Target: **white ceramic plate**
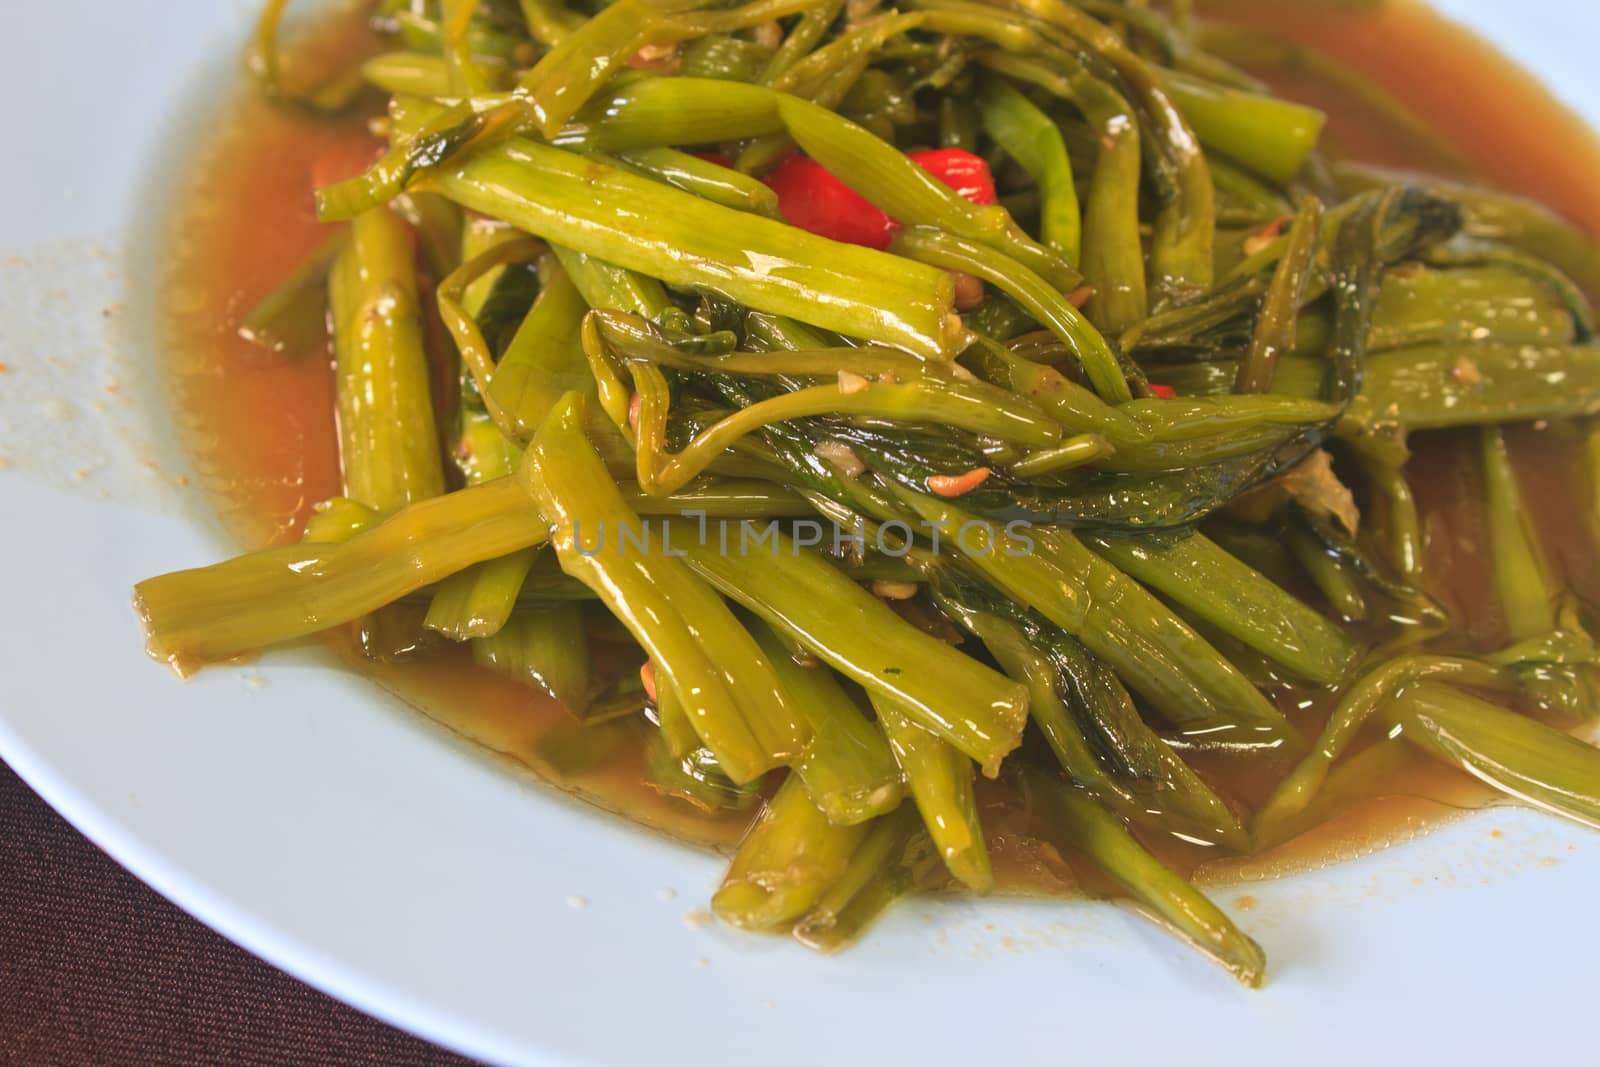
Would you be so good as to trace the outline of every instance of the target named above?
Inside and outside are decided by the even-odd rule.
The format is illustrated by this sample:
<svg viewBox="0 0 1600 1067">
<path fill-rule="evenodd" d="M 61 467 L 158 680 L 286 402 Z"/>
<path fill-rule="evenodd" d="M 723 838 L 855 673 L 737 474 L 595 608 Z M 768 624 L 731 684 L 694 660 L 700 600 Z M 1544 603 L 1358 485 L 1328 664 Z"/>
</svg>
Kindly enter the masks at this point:
<svg viewBox="0 0 1600 1067">
<path fill-rule="evenodd" d="M 1271 956 L 1270 987 L 1250 994 L 1126 911 L 1088 903 L 922 901 L 901 908 L 857 950 L 835 959 L 685 919 L 705 903 L 721 862 L 637 831 L 513 775 L 307 651 L 270 655 L 253 667 L 211 670 L 184 686 L 144 657 L 128 591 L 143 576 L 218 559 L 231 549 L 197 490 L 178 487 L 187 465 L 168 432 L 152 340 L 155 234 L 176 159 L 232 69 L 252 5 L 239 0 L 168 0 L 158 5 L 62 0 L 18 6 L 0 43 L 0 110 L 9 147 L 0 182 L 0 402 L 0 754 L 57 808 L 136 874 L 216 929 L 308 982 L 404 1028 L 491 1061 L 526 1064 L 702 1063 L 718 1057 L 766 1064 L 1095 1061 L 1165 1057 L 1342 1064 L 1422 1054 L 1440 1063 L 1595 1056 L 1588 1046 L 1599 935 L 1590 909 L 1600 876 L 1600 840 L 1537 815 L 1502 809 L 1464 820 L 1413 845 L 1249 891 L 1260 903 L 1239 918 Z M 1443 5 L 1549 72 L 1570 103 L 1600 118 L 1592 49 L 1600 16 L 1562 0 L 1453 0 Z"/>
</svg>

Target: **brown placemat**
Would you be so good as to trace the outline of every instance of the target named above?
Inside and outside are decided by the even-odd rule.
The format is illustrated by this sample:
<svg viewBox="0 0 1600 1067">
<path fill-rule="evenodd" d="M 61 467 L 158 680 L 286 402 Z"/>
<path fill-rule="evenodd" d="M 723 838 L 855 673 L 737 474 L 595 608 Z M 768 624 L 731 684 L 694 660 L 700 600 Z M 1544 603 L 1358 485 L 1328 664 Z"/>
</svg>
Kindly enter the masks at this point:
<svg viewBox="0 0 1600 1067">
<path fill-rule="evenodd" d="M 380 1065 L 398 1067 L 471 1064 L 468 1060 L 428 1044 L 363 1015 L 288 976 L 217 935 L 144 885 L 66 823 L 5 765 L 0 762 L 0 1064 L 114 1067 L 121 1065 Z"/>
</svg>

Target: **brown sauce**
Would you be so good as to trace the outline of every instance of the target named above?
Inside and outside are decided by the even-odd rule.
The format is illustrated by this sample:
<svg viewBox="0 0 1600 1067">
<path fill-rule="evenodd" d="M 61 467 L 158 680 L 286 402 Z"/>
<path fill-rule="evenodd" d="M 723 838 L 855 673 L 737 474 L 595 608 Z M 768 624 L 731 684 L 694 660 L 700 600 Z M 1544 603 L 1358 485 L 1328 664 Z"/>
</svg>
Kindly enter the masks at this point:
<svg viewBox="0 0 1600 1067">
<path fill-rule="evenodd" d="M 316 161 L 366 134 L 361 120 L 333 125 L 284 116 L 241 89 L 178 193 L 166 259 L 164 325 L 173 414 L 226 523 L 246 549 L 295 540 L 313 504 L 340 491 L 331 375 L 326 352 L 291 361 L 238 337 L 239 318 L 324 241 L 329 231 L 315 221 L 309 195 Z M 1348 158 L 1477 178 L 1540 200 L 1600 235 L 1600 204 L 1591 193 L 1600 173 L 1600 142 L 1531 78 L 1476 38 L 1412 2 L 1379 3 L 1359 14 L 1337 5 L 1275 0 L 1211 0 L 1202 7 L 1214 17 L 1324 51 L 1404 101 L 1444 142 L 1433 148 L 1316 72 L 1273 65 L 1259 71 L 1283 94 L 1321 107 L 1331 115 L 1327 144 Z M 707 816 L 642 784 L 639 723 L 603 727 L 611 744 L 584 762 L 567 742 L 577 725 L 555 701 L 476 666 L 461 649 L 413 663 L 379 664 L 361 659 L 340 636 L 330 641 L 346 663 L 452 730 L 594 804 L 689 841 L 727 849 L 742 833 L 749 813 Z M 1462 773 L 1415 758 L 1403 746 L 1380 744 L 1347 759 L 1316 809 L 1321 821 L 1291 842 L 1260 855 L 1220 859 L 1174 841 L 1149 842 L 1166 860 L 1208 882 L 1250 880 L 1356 855 L 1416 834 L 1449 814 L 1489 803 L 1489 793 Z M 1475 509 L 1477 471 L 1458 439 L 1435 433 L 1418 437 L 1416 463 L 1433 573 L 1453 576 L 1448 589 L 1434 590 L 1454 609 L 1467 644 L 1493 648 L 1503 625 L 1486 576 L 1481 516 Z M 1553 558 L 1577 590 L 1600 600 L 1600 567 L 1586 544 L 1572 493 L 1573 445 L 1559 432 L 1517 427 L 1511 441 Z M 980 793 L 1000 883 L 1014 890 L 1069 891 L 1075 884 L 1050 851 L 1033 839 L 1005 788 L 986 782 Z M 1222 795 L 1246 808 L 1263 798 L 1286 768 L 1210 758 L 1196 764 Z M 342 15 L 320 28 L 315 47 L 332 54 L 360 53 L 376 46 L 361 20 Z"/>
</svg>

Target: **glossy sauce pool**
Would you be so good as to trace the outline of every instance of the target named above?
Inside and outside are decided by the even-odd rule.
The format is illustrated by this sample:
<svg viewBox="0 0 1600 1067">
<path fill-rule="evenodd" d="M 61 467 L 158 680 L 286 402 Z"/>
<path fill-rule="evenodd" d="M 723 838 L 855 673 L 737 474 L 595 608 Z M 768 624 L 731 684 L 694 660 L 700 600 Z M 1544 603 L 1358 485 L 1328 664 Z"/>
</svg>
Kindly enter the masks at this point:
<svg viewBox="0 0 1600 1067">
<path fill-rule="evenodd" d="M 332 377 L 326 351 L 288 359 L 239 338 L 239 319 L 329 236 L 314 218 L 310 195 L 314 169 L 372 143 L 360 121 L 328 123 L 281 115 L 241 88 L 178 193 L 169 240 L 163 321 L 173 413 L 225 521 L 245 549 L 296 540 L 313 505 L 340 492 Z M 1276 0 L 1212 0 L 1201 7 L 1222 21 L 1268 32 L 1280 41 L 1316 46 L 1400 99 L 1437 136 L 1431 140 L 1304 65 L 1275 62 L 1257 70 L 1285 95 L 1320 106 L 1331 115 L 1326 144 L 1349 158 L 1485 180 L 1547 204 L 1600 235 L 1600 142 L 1535 82 L 1484 44 L 1416 4 L 1390 1 L 1362 14 L 1337 10 L 1338 5 Z M 461 649 L 411 664 L 381 664 L 360 658 L 343 635 L 329 639 L 342 660 L 443 725 L 588 801 L 689 841 L 726 849 L 738 841 L 750 813 L 707 816 L 642 784 L 639 722 L 602 727 L 601 743 L 575 743 L 580 728 L 556 702 L 473 664 Z M 1345 858 L 1412 835 L 1454 812 L 1484 805 L 1491 797 L 1473 780 L 1391 743 L 1350 758 L 1315 810 L 1319 822 L 1289 844 L 1252 857 L 1218 859 L 1172 840 L 1148 841 L 1167 861 L 1206 882 L 1237 882 Z M 1431 572 L 1458 576 L 1440 594 L 1462 620 L 1469 640 L 1493 647 L 1502 622 L 1486 584 L 1480 517 L 1467 505 L 1476 471 L 1448 433 L 1418 439 L 1416 485 L 1425 514 Z M 1574 586 L 1600 600 L 1600 570 L 1582 538 L 1570 487 L 1573 450 L 1555 434 L 1519 427 L 1510 435 L 1532 499 L 1546 502 L 1539 518 L 1554 557 Z M 1002 887 L 1020 891 L 1070 891 L 1075 879 L 1052 850 L 1039 845 L 1006 789 L 986 782 L 979 793 Z M 1198 767 L 1224 797 L 1247 807 L 1260 801 L 1284 768 L 1206 759 Z M 359 19 L 339 16 L 320 27 L 314 47 L 326 57 L 375 50 L 376 43 Z"/>
</svg>

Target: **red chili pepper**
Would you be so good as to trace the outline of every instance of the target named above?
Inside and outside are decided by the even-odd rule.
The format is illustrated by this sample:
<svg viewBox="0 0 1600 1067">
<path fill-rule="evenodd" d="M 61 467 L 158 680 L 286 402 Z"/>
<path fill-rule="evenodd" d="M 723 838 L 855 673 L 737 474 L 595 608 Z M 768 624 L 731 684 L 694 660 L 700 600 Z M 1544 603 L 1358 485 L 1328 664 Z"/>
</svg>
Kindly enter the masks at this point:
<svg viewBox="0 0 1600 1067">
<path fill-rule="evenodd" d="M 1149 387 L 1151 392 L 1154 397 L 1165 399 L 1175 399 L 1177 395 L 1176 390 L 1172 387 L 1167 385 L 1151 383 Z"/>
<path fill-rule="evenodd" d="M 731 169 L 736 166 L 735 161 L 726 155 L 712 151 L 704 151 L 690 154 L 704 161 Z"/>
<path fill-rule="evenodd" d="M 784 163 L 765 177 L 766 184 L 777 193 L 781 212 L 786 220 L 797 227 L 834 240 L 881 249 L 888 247 L 896 227 L 889 217 L 811 159 L 797 156 Z"/>
<path fill-rule="evenodd" d="M 965 495 L 982 486 L 992 476 L 993 470 L 984 466 L 959 475 L 931 475 L 926 480 L 927 488 L 937 495 L 946 498 L 957 498 Z"/>
<path fill-rule="evenodd" d="M 880 249 L 887 248 L 900 225 L 814 161 L 805 157 L 793 157 L 770 173 L 764 181 L 778 194 L 780 211 L 791 224 L 830 239 Z M 914 153 L 909 157 L 964 197 L 977 204 L 995 203 L 995 188 L 986 163 L 981 158 L 956 148 Z"/>
<path fill-rule="evenodd" d="M 911 153 L 909 157 L 970 202 L 980 205 L 993 205 L 997 200 L 995 185 L 987 163 L 980 157 L 960 149 L 948 148 Z"/>
</svg>

